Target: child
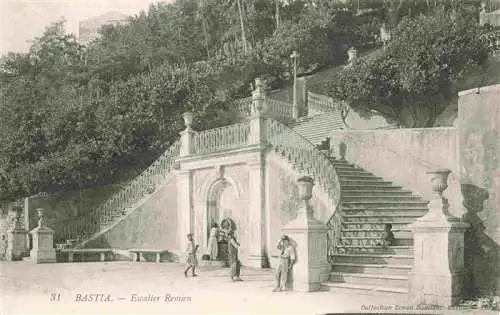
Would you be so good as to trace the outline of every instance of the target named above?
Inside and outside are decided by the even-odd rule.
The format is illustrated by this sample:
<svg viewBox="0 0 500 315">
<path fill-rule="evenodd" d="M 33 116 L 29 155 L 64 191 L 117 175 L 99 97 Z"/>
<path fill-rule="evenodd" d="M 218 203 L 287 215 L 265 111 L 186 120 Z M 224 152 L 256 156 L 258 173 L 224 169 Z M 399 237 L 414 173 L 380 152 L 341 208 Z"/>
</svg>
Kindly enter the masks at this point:
<svg viewBox="0 0 500 315">
<path fill-rule="evenodd" d="M 195 270 L 198 264 L 196 253 L 198 249 L 199 245 L 195 245 L 195 244 L 192 232 L 187 235 L 188 241 L 188 243 L 186 251 L 187 255 L 187 268 L 184 272 L 186 278 L 187 277 L 187 273 L 191 268 L 192 270 L 192 276 L 196 278 Z"/>
<path fill-rule="evenodd" d="M 382 245 L 384 247 L 390 246 L 394 245 L 395 241 L 395 238 L 393 233 L 391 229 L 392 229 L 392 224 L 388 223 L 389 224 L 385 224 L 384 232 L 381 237 L 380 241 L 378 245 Z"/>
</svg>

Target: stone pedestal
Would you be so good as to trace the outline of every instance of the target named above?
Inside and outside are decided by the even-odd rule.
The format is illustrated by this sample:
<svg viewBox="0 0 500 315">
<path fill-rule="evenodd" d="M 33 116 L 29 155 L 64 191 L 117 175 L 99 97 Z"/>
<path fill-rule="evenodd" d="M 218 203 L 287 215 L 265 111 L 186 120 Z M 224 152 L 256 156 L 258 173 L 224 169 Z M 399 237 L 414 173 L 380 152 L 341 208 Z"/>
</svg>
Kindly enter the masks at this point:
<svg viewBox="0 0 500 315">
<path fill-rule="evenodd" d="M 56 252 L 54 248 L 53 243 L 54 231 L 46 226 L 43 219 L 43 209 L 37 209 L 40 217 L 39 223 L 37 228 L 33 229 L 30 233 L 33 239 L 33 247 L 30 253 L 30 260 L 35 263 L 52 263 L 56 262 Z"/>
<path fill-rule="evenodd" d="M 414 236 L 414 264 L 409 276 L 409 296 L 412 304 L 440 305 L 446 307 L 454 305 L 458 302 L 463 291 L 464 275 L 464 233 L 469 225 L 450 215 L 448 211 L 448 202 L 446 198 L 442 197 L 442 193 L 447 187 L 446 181 L 450 171 L 445 170 L 430 172 L 433 185 L 434 197 L 429 204 L 429 212 L 424 216 L 409 226 Z"/>
<path fill-rule="evenodd" d="M 327 259 L 327 228 L 325 224 L 314 218 L 312 206 L 308 203 L 311 197 L 313 182 L 310 177 L 304 177 L 298 180 L 299 190 L 299 196 L 302 200 L 301 204 L 299 207 L 297 217 L 288 224 L 282 228 L 282 233 L 287 235 L 295 244 L 296 262 L 293 268 L 292 273 L 293 291 L 306 292 L 319 290 L 321 287 L 321 283 L 327 280 L 329 271 L 329 265 Z"/>
<path fill-rule="evenodd" d="M 27 233 L 21 225 L 20 218 L 22 209 L 17 207 L 13 209 L 15 214 L 13 226 L 8 230 L 8 241 L 6 253 L 6 260 L 11 261 L 22 260 L 27 250 L 27 246 L 26 237 Z"/>
<path fill-rule="evenodd" d="M 180 153 L 180 157 L 187 156 L 194 153 L 194 138 L 195 132 L 191 127 L 193 118 L 193 114 L 190 112 L 186 112 L 183 114 L 183 118 L 185 123 L 186 128 L 184 131 L 180 132 L 181 144 Z"/>
</svg>

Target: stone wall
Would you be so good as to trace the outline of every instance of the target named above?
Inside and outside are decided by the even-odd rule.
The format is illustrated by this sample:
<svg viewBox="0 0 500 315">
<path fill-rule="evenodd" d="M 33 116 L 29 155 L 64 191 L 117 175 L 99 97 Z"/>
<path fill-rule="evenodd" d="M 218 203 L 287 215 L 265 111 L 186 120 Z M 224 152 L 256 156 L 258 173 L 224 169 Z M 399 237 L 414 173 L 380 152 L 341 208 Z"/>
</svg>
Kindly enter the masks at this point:
<svg viewBox="0 0 500 315">
<path fill-rule="evenodd" d="M 473 226 L 466 235 L 465 254 L 467 267 L 470 271 L 469 278 L 469 294 L 489 294 L 500 291 L 500 253 L 499 248 L 500 238 L 500 121 L 500 84 L 466 91 L 459 93 L 459 111 L 461 168 L 462 189 L 464 196 L 464 204 L 467 210 L 464 219 Z"/>
<path fill-rule="evenodd" d="M 270 257 L 271 266 L 275 268 L 276 258 L 279 254 L 276 245 L 282 232 L 281 228 L 297 217 L 298 194 L 297 179 L 304 175 L 298 173 L 289 163 L 273 152 L 266 155 L 266 205 L 268 218 L 267 235 L 268 256 Z M 333 214 L 332 206 L 330 206 L 329 199 L 319 185 L 315 185 L 313 189 L 313 196 L 311 200 L 311 204 L 314 209 L 314 216 L 319 220 L 325 223 L 330 219 Z"/>
<path fill-rule="evenodd" d="M 88 248 L 106 248 L 121 249 L 125 250 L 133 248 L 153 248 L 175 250 L 179 249 L 177 230 L 177 194 L 176 177 L 172 176 L 166 180 L 162 186 L 140 206 L 117 224 L 94 240 L 90 241 L 86 246 Z"/>
<path fill-rule="evenodd" d="M 443 193 L 450 201 L 450 211 L 456 216 L 461 217 L 464 212 L 462 201 L 459 174 L 458 130 L 454 128 L 423 128 L 419 129 L 334 131 L 332 135 L 331 147 L 336 157 L 341 156 L 340 147 L 342 142 L 345 146 L 345 154 L 346 160 L 363 168 L 386 180 L 391 181 L 413 191 L 428 200 L 432 194 L 429 178 L 426 172 L 436 168 L 448 168 L 453 172 L 450 176 L 447 190 Z"/>
</svg>

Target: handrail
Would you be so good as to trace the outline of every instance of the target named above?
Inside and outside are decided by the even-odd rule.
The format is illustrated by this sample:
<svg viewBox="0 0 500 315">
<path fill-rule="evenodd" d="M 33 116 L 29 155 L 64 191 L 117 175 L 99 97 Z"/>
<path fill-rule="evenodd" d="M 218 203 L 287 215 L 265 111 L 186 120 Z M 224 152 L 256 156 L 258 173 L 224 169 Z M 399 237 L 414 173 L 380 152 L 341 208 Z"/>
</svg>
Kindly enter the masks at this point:
<svg viewBox="0 0 500 315">
<path fill-rule="evenodd" d="M 276 119 L 289 118 L 293 117 L 293 111 L 292 104 L 283 101 L 277 100 L 270 98 L 266 98 L 266 106 L 267 114 L 272 117 Z"/>
<path fill-rule="evenodd" d="M 194 137 L 194 154 L 200 154 L 216 152 L 222 150 L 230 149 L 242 146 L 248 144 L 248 137 L 250 130 L 249 122 L 245 122 L 241 123 L 207 130 L 197 133 Z"/>
<path fill-rule="evenodd" d="M 307 100 L 309 116 L 317 115 L 317 114 L 336 111 L 342 111 L 346 105 L 341 101 L 337 102 L 331 97 L 324 95 L 315 93 L 308 91 Z"/>
<path fill-rule="evenodd" d="M 300 171 L 312 177 L 321 186 L 331 199 L 334 212 L 332 216 L 326 224 L 329 228 L 328 235 L 328 252 L 329 256 L 336 252 L 340 237 L 341 212 L 340 193 L 340 183 L 339 178 L 333 165 L 330 160 L 309 141 L 299 134 L 285 125 L 271 118 L 265 119 L 266 136 L 266 140 L 275 150 L 283 156 L 296 168 Z"/>
<path fill-rule="evenodd" d="M 126 215 L 131 209 L 131 207 L 147 194 L 154 192 L 157 185 L 161 183 L 174 167 L 175 162 L 180 154 L 180 142 L 178 141 L 173 144 L 151 165 L 118 192 L 95 209 L 77 220 L 71 220 L 62 230 L 57 236 L 58 239 L 71 239 L 84 242 L 86 238 L 101 230 L 114 222 L 116 217 L 120 217 Z"/>
<path fill-rule="evenodd" d="M 293 105 L 285 101 L 277 100 L 266 96 L 265 103 L 265 107 L 264 111 L 267 115 L 276 119 L 288 119 L 293 117 Z M 252 97 L 235 100 L 235 104 L 238 110 L 242 117 L 248 117 L 252 115 L 252 110 L 251 112 L 252 104 Z"/>
</svg>

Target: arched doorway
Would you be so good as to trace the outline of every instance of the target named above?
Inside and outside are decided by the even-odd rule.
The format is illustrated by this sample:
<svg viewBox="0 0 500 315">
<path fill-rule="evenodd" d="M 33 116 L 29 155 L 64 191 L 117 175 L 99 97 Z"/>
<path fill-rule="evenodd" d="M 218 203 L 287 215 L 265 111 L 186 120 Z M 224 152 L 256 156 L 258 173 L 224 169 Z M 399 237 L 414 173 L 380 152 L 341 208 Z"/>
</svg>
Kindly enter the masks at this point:
<svg viewBox="0 0 500 315">
<path fill-rule="evenodd" d="M 212 225 L 216 222 L 220 226 L 222 219 L 229 218 L 235 222 L 238 222 L 236 214 L 234 211 L 235 207 L 235 202 L 237 198 L 235 189 L 228 181 L 222 180 L 214 185 L 209 196 L 207 214 L 205 232 L 207 243 Z"/>
</svg>

